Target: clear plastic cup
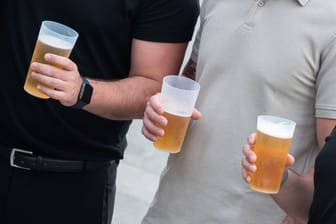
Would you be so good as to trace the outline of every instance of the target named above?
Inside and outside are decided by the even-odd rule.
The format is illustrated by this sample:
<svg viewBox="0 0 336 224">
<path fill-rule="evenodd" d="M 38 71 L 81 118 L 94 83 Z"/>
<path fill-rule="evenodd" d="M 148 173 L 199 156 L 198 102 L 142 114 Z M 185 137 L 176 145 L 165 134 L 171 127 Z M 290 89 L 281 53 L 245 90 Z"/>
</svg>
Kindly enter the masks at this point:
<svg viewBox="0 0 336 224">
<path fill-rule="evenodd" d="M 180 151 L 182 146 L 187 129 L 189 125 L 191 115 L 193 111 L 197 98 L 200 89 L 200 85 L 195 81 L 186 77 L 173 75 L 169 75 L 164 78 L 162 87 L 161 96 L 161 102 L 163 106 L 165 111 L 163 115 L 167 118 L 168 122 L 167 126 L 160 127 L 164 129 L 164 136 L 160 137 L 154 142 L 154 146 L 159 149 L 165 151 L 172 153 L 176 153 Z"/>
</svg>

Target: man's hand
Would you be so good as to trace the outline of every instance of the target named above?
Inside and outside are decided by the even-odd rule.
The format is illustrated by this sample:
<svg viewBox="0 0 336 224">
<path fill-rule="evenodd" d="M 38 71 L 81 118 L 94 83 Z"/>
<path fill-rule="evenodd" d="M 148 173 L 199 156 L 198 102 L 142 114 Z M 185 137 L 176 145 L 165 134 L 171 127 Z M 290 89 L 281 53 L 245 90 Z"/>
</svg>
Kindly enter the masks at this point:
<svg viewBox="0 0 336 224">
<path fill-rule="evenodd" d="M 37 86 L 39 90 L 47 95 L 51 98 L 59 101 L 62 105 L 67 106 L 71 106 L 75 104 L 77 100 L 82 80 L 78 71 L 76 64 L 68 58 L 60 56 L 53 54 L 46 54 L 44 58 L 50 64 L 46 64 L 35 62 L 31 63 L 32 74 L 32 78 L 42 84 Z M 48 86 L 52 88 L 48 88 Z"/>
<path fill-rule="evenodd" d="M 256 168 L 255 164 L 257 157 L 254 151 L 253 152 L 256 139 L 256 135 L 257 134 L 253 133 L 248 137 L 247 142 L 247 143 L 243 148 L 243 158 L 241 162 L 242 166 L 242 176 L 245 181 L 245 182 L 249 183 L 251 180 L 251 176 L 250 178 L 251 173 L 256 171 L 258 169 Z M 293 165 L 295 163 L 295 159 L 292 155 L 288 154 L 287 162 L 286 164 L 286 168 Z"/>
<path fill-rule="evenodd" d="M 152 141 L 156 141 L 158 137 L 165 135 L 163 129 L 160 128 L 156 125 L 165 126 L 166 126 L 168 121 L 167 120 L 163 115 L 164 111 L 162 104 L 161 106 L 160 97 L 160 93 L 158 93 L 153 96 L 150 99 L 147 103 L 147 105 L 144 114 L 143 122 L 142 133 L 148 140 Z M 191 118 L 195 120 L 199 119 L 201 117 L 201 113 L 198 110 L 194 109 Z"/>
</svg>

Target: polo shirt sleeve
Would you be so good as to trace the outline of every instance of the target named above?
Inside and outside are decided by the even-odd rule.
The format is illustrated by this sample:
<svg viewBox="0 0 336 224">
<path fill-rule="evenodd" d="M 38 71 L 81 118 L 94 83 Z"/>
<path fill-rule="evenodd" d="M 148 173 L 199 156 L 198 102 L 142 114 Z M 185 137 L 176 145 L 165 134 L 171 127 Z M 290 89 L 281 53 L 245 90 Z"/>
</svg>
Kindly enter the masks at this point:
<svg viewBox="0 0 336 224">
<path fill-rule="evenodd" d="M 321 65 L 316 82 L 316 117 L 332 119 L 336 119 L 336 34 L 327 47 L 323 52 L 321 58 Z"/>
<path fill-rule="evenodd" d="M 191 40 L 199 12 L 199 0 L 144 0 L 139 10 L 134 22 L 134 38 L 148 41 L 161 42 L 187 42 Z"/>
</svg>

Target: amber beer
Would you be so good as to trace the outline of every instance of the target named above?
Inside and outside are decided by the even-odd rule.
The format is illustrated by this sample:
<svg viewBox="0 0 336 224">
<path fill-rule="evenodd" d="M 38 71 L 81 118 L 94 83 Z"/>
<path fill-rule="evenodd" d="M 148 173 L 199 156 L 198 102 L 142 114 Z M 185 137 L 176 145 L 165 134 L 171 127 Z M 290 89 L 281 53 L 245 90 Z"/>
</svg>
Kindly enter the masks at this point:
<svg viewBox="0 0 336 224">
<path fill-rule="evenodd" d="M 36 43 L 33 55 L 31 60 L 31 64 L 33 62 L 48 63 L 44 60 L 44 55 L 47 53 L 51 53 L 66 57 L 69 57 L 70 53 L 71 53 L 72 47 L 69 43 L 65 41 L 52 36 L 47 35 L 43 35 L 41 36 L 40 36 Z M 24 86 L 24 90 L 34 96 L 39 98 L 46 99 L 50 97 L 41 92 L 37 89 L 38 82 L 32 79 L 31 76 L 31 68 L 29 68 L 26 78 L 26 81 Z"/>
<path fill-rule="evenodd" d="M 266 123 L 270 121 L 260 121 L 258 117 L 258 123 L 256 138 L 256 142 L 254 150 L 257 156 L 256 166 L 257 168 L 256 172 L 251 174 L 251 178 L 250 187 L 255 190 L 260 192 L 267 193 L 277 193 L 280 187 L 280 183 L 283 175 L 288 154 L 290 147 L 295 126 L 294 122 L 287 120 L 275 120 L 278 122 L 272 123 Z M 272 116 L 267 116 L 272 118 Z"/>
<path fill-rule="evenodd" d="M 169 112 L 164 112 L 163 116 L 165 116 L 168 122 L 167 126 L 160 127 L 164 130 L 164 136 L 158 138 L 156 142 L 153 143 L 155 147 L 167 152 L 174 153 L 179 152 L 181 147 L 189 124 L 190 118 L 190 116 L 186 116 L 168 113 Z"/>
</svg>

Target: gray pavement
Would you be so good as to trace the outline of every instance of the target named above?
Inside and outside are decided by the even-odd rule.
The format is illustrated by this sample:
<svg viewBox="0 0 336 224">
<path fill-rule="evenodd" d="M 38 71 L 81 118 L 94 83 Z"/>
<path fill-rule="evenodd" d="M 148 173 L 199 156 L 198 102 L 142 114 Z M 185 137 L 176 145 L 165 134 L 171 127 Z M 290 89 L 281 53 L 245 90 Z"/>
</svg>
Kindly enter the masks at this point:
<svg viewBox="0 0 336 224">
<path fill-rule="evenodd" d="M 112 224 L 140 224 L 142 218 L 145 214 L 155 193 L 158 183 L 160 174 L 166 163 L 168 153 L 157 150 L 153 147 L 151 142 L 146 139 L 141 133 L 142 120 L 135 120 L 131 126 L 130 130 L 127 136 L 129 144 L 125 152 L 125 158 L 120 163 L 117 179 L 117 189 L 114 213 Z"/>
</svg>

